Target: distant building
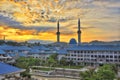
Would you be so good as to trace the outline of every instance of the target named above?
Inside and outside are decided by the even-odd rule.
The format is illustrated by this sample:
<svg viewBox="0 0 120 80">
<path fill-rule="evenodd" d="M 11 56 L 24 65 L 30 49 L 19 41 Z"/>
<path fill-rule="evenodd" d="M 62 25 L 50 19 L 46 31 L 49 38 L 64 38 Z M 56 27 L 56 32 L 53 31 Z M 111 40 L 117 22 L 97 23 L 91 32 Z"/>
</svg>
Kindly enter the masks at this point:
<svg viewBox="0 0 120 80">
<path fill-rule="evenodd" d="M 0 62 L 4 62 L 8 63 L 13 60 L 12 57 L 11 57 L 4 52 L 4 51 L 0 49 Z"/>
<path fill-rule="evenodd" d="M 34 48 L 33 46 L 31 50 L 28 54 L 28 58 L 29 57 L 37 58 L 45 60 L 53 53 L 56 53 L 54 51 L 50 50 L 51 49 L 44 47 L 46 46 L 34 46 Z"/>
<path fill-rule="evenodd" d="M 4 51 L 6 55 L 8 55 L 13 58 L 15 59 L 19 57 L 27 57 L 27 53 L 32 49 L 26 46 L 14 46 L 6 45 L 2 45 L 1 44 L 0 49 Z"/>
<path fill-rule="evenodd" d="M 63 56 L 64 58 L 66 53 L 67 55 L 67 51 L 64 49 L 59 49 L 55 48 L 53 49 L 47 48 L 44 46 L 34 46 L 34 48 L 33 46 L 31 50 L 28 54 L 28 57 L 39 58 L 40 59 L 47 60 L 48 59 L 50 55 L 55 54 L 55 53 L 58 54 L 58 60 L 62 59 Z"/>
</svg>

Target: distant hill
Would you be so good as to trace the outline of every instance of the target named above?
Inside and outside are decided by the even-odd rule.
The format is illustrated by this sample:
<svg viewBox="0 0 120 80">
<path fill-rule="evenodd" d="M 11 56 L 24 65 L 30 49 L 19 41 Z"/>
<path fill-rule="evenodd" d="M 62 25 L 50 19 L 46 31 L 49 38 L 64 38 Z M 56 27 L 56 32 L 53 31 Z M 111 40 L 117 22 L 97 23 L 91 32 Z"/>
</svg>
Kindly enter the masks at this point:
<svg viewBox="0 0 120 80">
<path fill-rule="evenodd" d="M 44 44 L 48 44 L 55 43 L 53 41 L 43 40 L 29 40 L 26 42 L 31 43 L 37 43 Z"/>
<path fill-rule="evenodd" d="M 66 42 L 59 42 L 59 43 L 47 40 L 30 40 L 23 42 L 9 41 L 11 40 L 8 41 L 0 40 L 0 45 L 4 44 L 13 45 L 19 45 L 28 44 L 26 43 L 30 44 L 39 43 L 40 44 L 54 46 L 66 46 L 69 44 Z M 93 40 L 95 41 L 88 42 L 84 42 L 81 44 L 90 45 L 120 45 L 120 40 L 118 41 L 108 41 L 110 42 L 103 41 Z"/>
<path fill-rule="evenodd" d="M 90 42 L 87 44 L 91 44 L 100 45 L 120 45 L 120 41 L 110 41 L 108 42 L 95 40 Z"/>
<path fill-rule="evenodd" d="M 52 43 L 49 45 L 56 46 L 67 46 L 69 44 L 66 42 L 58 42 L 60 43 L 55 42 L 53 43 Z"/>
</svg>

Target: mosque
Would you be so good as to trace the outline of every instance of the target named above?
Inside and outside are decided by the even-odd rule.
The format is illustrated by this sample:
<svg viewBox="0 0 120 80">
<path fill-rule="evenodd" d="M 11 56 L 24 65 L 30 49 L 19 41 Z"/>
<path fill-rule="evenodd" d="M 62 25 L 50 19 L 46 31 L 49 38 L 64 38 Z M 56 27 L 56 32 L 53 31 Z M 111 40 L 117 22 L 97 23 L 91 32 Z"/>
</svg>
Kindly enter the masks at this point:
<svg viewBox="0 0 120 80">
<path fill-rule="evenodd" d="M 83 45 L 81 42 L 81 32 L 80 19 L 78 19 L 78 32 L 77 30 L 78 36 L 78 42 L 73 38 L 70 40 L 68 48 L 66 48 L 66 50 L 67 52 L 65 57 L 67 61 L 72 61 L 75 63 L 73 64 L 80 65 L 87 65 L 94 66 L 98 66 L 102 64 L 117 64 L 120 68 L 120 45 Z M 58 20 L 57 27 L 57 40 L 58 44 L 60 41 L 60 37 L 59 22 Z"/>
</svg>

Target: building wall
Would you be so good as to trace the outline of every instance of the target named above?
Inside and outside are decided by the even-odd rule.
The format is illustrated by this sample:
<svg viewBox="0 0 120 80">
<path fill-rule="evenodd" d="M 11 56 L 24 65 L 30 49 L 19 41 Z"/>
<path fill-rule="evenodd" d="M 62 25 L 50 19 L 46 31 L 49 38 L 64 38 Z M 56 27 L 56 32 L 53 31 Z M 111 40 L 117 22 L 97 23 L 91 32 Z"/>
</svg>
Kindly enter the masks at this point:
<svg viewBox="0 0 120 80">
<path fill-rule="evenodd" d="M 83 50 L 72 50 L 68 51 L 68 54 L 66 56 L 66 58 L 69 62 L 71 59 L 74 63 L 78 64 L 91 65 L 96 65 L 108 63 L 116 64 L 120 64 L 120 51 L 94 51 L 90 50 L 92 51 L 88 50 L 90 51 L 85 50 L 87 51 Z"/>
</svg>

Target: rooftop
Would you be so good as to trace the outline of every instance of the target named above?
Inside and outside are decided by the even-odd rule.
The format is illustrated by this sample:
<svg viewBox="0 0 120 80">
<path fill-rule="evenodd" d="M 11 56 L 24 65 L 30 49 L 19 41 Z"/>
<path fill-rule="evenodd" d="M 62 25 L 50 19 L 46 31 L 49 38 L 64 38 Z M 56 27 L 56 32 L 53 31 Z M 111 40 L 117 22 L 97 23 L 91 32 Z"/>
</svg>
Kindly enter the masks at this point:
<svg viewBox="0 0 120 80">
<path fill-rule="evenodd" d="M 80 45 L 78 46 L 71 47 L 66 49 L 69 50 L 99 50 L 103 51 L 103 50 L 116 51 L 120 51 L 120 46 L 118 45 Z"/>
<path fill-rule="evenodd" d="M 22 72 L 23 72 L 23 69 L 18 68 L 14 66 L 4 63 L 0 62 L 0 75 L 4 75 L 13 73 Z"/>
</svg>

